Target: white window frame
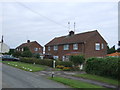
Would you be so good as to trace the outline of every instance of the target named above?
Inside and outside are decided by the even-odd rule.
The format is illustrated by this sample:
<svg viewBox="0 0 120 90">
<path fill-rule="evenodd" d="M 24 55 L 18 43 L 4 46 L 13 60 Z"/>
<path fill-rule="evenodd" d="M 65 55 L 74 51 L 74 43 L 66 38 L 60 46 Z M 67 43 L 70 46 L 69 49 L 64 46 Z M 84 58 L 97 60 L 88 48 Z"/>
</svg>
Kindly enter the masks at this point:
<svg viewBox="0 0 120 90">
<path fill-rule="evenodd" d="M 101 49 L 104 49 L 104 44 L 102 42 L 101 47 Z"/>
<path fill-rule="evenodd" d="M 58 46 L 56 45 L 54 46 L 53 47 L 54 52 L 55 51 L 58 50 Z"/>
<path fill-rule="evenodd" d="M 73 44 L 73 50 L 78 50 L 78 44 Z"/>
<path fill-rule="evenodd" d="M 38 48 L 34 48 L 34 51 L 38 51 Z"/>
<path fill-rule="evenodd" d="M 51 49 L 50 45 L 49 47 L 48 45 L 48 51 L 52 50 Z"/>
<path fill-rule="evenodd" d="M 64 50 L 69 50 L 69 45 L 68 44 L 64 45 L 64 49 L 63 47 Z"/>
<path fill-rule="evenodd" d="M 98 50 L 96 51 L 100 50 L 100 43 L 95 43 L 95 50 Z"/>
<path fill-rule="evenodd" d="M 58 60 L 59 56 L 53 56 L 54 59 Z"/>
</svg>

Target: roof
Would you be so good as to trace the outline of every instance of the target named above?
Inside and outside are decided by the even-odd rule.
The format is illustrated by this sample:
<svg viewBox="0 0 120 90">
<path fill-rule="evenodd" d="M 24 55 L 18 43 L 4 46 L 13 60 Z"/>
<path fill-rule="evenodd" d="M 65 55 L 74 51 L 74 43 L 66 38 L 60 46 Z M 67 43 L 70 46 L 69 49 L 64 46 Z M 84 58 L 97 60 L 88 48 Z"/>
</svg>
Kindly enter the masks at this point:
<svg viewBox="0 0 120 90">
<path fill-rule="evenodd" d="M 75 34 L 71 36 L 68 35 L 64 36 L 55 38 L 46 44 L 45 46 L 49 46 L 56 45 L 64 44 L 77 43 L 83 43 L 87 40 L 92 36 L 96 34 L 97 33 L 99 32 L 96 30 L 92 31 L 82 33 L 76 34 Z"/>
<path fill-rule="evenodd" d="M 33 42 L 25 43 L 24 43 L 17 47 L 17 48 L 20 47 L 29 47 L 36 43 L 41 47 L 43 47 L 38 43 L 36 42 L 38 41 L 31 41 Z"/>
<path fill-rule="evenodd" d="M 118 52 L 114 52 L 116 53 L 108 54 L 106 55 L 108 56 L 120 56 L 120 53 Z"/>
</svg>

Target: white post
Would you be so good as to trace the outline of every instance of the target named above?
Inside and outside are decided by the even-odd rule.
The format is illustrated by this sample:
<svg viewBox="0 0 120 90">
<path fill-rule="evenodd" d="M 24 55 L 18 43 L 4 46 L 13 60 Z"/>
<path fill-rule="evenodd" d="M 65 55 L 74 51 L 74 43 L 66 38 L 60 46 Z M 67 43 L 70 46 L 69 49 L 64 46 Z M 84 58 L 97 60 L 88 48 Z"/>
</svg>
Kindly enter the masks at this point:
<svg viewBox="0 0 120 90">
<path fill-rule="evenodd" d="M 55 63 L 56 61 L 54 59 L 53 64 L 53 68 L 55 68 Z"/>
</svg>

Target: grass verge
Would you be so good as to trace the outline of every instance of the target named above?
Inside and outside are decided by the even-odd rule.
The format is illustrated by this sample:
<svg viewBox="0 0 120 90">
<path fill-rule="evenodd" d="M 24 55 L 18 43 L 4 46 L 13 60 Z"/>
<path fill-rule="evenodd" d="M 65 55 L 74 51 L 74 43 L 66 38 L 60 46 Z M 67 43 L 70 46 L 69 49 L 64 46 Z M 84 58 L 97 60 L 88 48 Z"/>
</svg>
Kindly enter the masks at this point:
<svg viewBox="0 0 120 90">
<path fill-rule="evenodd" d="M 113 79 L 110 79 L 108 78 L 95 75 L 87 74 L 77 74 L 73 76 L 84 78 L 98 81 L 110 84 L 114 85 L 118 85 L 118 81 Z"/>
<path fill-rule="evenodd" d="M 34 72 L 41 71 L 45 69 L 45 67 L 39 66 L 35 64 L 35 65 L 21 62 L 9 61 L 2 61 L 2 63 L 15 67 L 26 71 Z"/>
<path fill-rule="evenodd" d="M 104 88 L 104 87 L 96 85 L 95 85 L 88 83 L 76 80 L 69 79 L 61 77 L 55 77 L 53 78 L 49 77 L 49 79 L 59 82 L 72 87 L 73 88 Z"/>
</svg>

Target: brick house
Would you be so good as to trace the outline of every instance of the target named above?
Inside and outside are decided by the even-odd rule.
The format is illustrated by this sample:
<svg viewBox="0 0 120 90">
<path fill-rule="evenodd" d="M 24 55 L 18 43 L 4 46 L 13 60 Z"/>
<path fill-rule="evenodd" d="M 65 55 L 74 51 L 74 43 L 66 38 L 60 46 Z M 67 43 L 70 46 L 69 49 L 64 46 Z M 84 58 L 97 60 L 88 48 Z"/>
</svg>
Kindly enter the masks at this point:
<svg viewBox="0 0 120 90">
<path fill-rule="evenodd" d="M 27 40 L 27 43 L 24 43 L 20 45 L 16 48 L 16 51 L 20 51 L 21 52 L 25 50 L 22 48 L 27 47 L 28 47 L 30 51 L 34 54 L 38 54 L 42 55 L 43 53 L 43 47 L 36 41 L 29 42 L 31 41 L 29 40 Z"/>
<path fill-rule="evenodd" d="M 69 35 L 58 37 L 55 38 L 49 42 L 45 45 L 45 54 L 48 55 L 52 55 L 54 59 L 59 59 L 65 61 L 63 60 L 68 60 L 70 55 L 80 55 L 80 54 L 85 56 L 86 58 L 91 57 L 102 57 L 106 56 L 107 52 L 107 43 L 104 39 L 99 33 L 96 29 L 95 31 L 91 31 L 77 34 L 73 34 L 75 33 L 72 31 L 69 32 Z"/>
</svg>

